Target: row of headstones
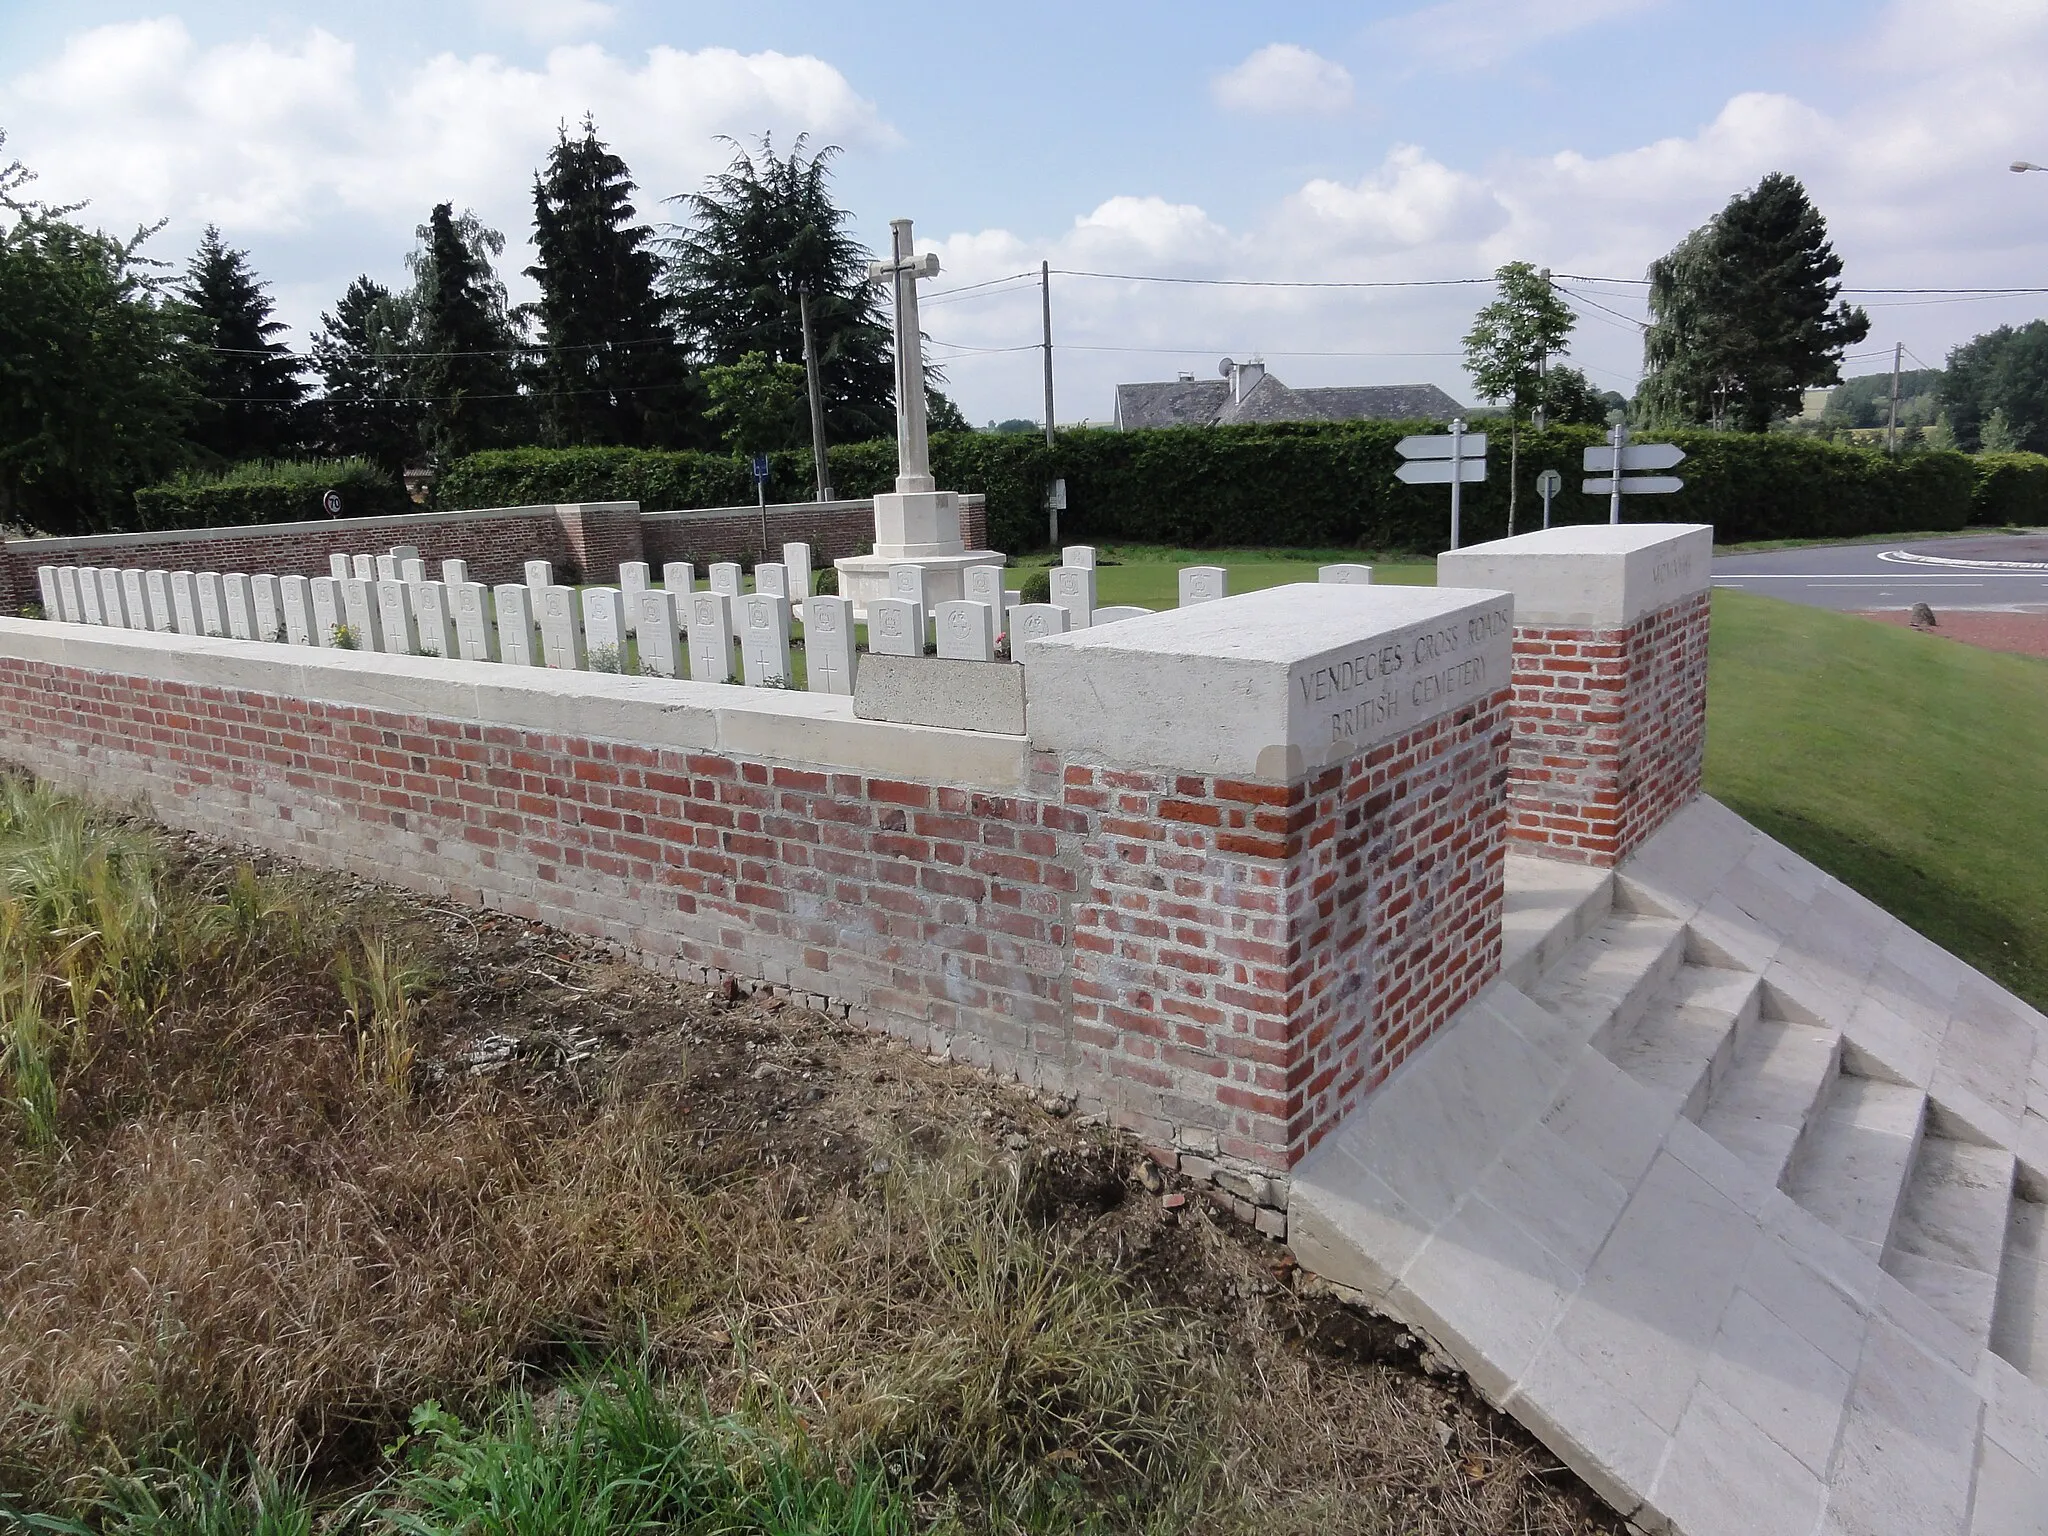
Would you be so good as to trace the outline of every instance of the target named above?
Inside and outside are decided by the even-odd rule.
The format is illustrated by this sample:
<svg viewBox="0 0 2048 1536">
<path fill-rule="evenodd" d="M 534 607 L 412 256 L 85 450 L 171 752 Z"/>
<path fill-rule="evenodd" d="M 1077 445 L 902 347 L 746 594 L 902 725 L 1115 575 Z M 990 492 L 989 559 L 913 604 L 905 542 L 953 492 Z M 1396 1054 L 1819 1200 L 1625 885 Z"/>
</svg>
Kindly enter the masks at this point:
<svg viewBox="0 0 2048 1536">
<path fill-rule="evenodd" d="M 527 562 L 524 582 L 490 587 L 468 580 L 466 561 L 443 561 L 441 580 L 430 580 L 416 548 L 401 546 L 384 556 L 333 554 L 328 577 L 44 566 L 38 575 L 45 612 L 66 621 L 174 633 L 577 670 L 623 671 L 628 636 L 637 638 L 641 673 L 727 683 L 737 681 L 732 652 L 739 645 L 744 679 L 751 686 L 790 686 L 791 583 L 801 592 L 811 584 L 809 546 L 791 545 L 783 562 L 756 567 L 756 593 L 742 593 L 742 567 L 730 562 L 709 567 L 710 587 L 699 591 L 691 562 L 667 563 L 658 588 L 645 562 L 623 565 L 620 586 L 578 590 L 556 582 L 548 561 Z M 852 604 L 837 597 L 811 597 L 804 604 L 809 685 L 816 692 L 851 693 L 855 636 Z"/>
<path fill-rule="evenodd" d="M 1088 546 L 1068 546 L 1062 550 L 1061 564 L 1050 571 L 1050 603 L 1041 607 L 1017 606 L 1010 628 L 1017 638 L 1033 639 L 1136 617 L 1154 611 L 1140 606 L 1096 606 L 1096 550 Z M 1178 570 L 1178 605 L 1184 607 L 1219 600 L 1229 595 L 1229 572 L 1222 566 L 1191 566 Z M 1340 563 L 1319 567 L 1319 584 L 1370 585 L 1373 578 L 1371 565 Z"/>
</svg>

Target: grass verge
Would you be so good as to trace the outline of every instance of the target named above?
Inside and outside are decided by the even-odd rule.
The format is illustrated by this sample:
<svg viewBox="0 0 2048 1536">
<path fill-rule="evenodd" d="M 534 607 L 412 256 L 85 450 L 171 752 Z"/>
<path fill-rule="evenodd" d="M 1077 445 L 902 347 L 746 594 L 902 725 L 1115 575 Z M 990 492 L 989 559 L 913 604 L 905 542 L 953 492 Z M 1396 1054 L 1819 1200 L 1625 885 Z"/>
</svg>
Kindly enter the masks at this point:
<svg viewBox="0 0 2048 1536">
<path fill-rule="evenodd" d="M 1731 591 L 1714 594 L 1706 788 L 1740 814 L 2034 1004 L 2048 1009 L 2048 816 L 2044 816 L 2044 764 L 2048 764 L 2048 661 L 1973 649 L 1851 616 Z"/>
</svg>

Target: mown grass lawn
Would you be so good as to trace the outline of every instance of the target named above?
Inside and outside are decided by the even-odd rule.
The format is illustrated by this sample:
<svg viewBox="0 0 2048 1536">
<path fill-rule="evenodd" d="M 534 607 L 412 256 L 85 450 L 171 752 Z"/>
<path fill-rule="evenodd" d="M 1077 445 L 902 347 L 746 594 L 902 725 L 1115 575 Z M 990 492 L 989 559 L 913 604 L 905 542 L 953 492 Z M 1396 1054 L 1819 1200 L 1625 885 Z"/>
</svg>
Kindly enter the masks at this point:
<svg viewBox="0 0 2048 1536">
<path fill-rule="evenodd" d="M 2033 1003 L 2048 1008 L 2048 661 L 1994 653 L 1824 610 L 1724 590 L 1714 595 L 1707 790 L 1746 818 Z"/>
</svg>

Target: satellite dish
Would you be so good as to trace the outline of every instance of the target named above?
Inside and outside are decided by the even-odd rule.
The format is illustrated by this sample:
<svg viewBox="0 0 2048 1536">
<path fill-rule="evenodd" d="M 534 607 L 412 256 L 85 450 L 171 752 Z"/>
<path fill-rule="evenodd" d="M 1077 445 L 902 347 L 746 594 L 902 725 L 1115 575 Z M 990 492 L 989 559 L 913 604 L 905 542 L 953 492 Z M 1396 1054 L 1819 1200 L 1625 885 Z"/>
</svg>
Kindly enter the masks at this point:
<svg viewBox="0 0 2048 1536">
<path fill-rule="evenodd" d="M 1220 377 L 1229 378 L 1235 365 L 1231 358 L 1225 357 L 1220 362 L 1218 371 Z"/>
</svg>

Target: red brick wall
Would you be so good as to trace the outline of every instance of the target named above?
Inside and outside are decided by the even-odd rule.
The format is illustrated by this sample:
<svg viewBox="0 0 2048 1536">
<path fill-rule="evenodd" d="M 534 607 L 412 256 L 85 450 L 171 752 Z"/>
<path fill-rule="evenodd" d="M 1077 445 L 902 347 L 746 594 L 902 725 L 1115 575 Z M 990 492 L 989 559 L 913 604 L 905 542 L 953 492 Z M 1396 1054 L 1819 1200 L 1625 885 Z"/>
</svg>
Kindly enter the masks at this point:
<svg viewBox="0 0 2048 1536">
<path fill-rule="evenodd" d="M 1125 771 L 1036 755 L 1026 790 L 1015 795 L 186 684 L 0 658 L 0 756 L 116 799 L 144 794 L 168 820 L 587 933 L 700 976 L 732 975 L 792 989 L 864 1022 L 1042 1085 L 1079 1092 L 1157 1146 L 1280 1176 L 1354 1103 L 1492 977 L 1498 963 L 1506 692 L 1292 787 Z"/>
<path fill-rule="evenodd" d="M 1515 640 L 1515 677 L 1509 798 L 1512 836 L 1519 851 L 1603 866 L 1616 864 L 1701 791 L 1705 741 L 1710 597 L 1703 592 L 1617 629 L 1517 628 Z"/>
<path fill-rule="evenodd" d="M 621 564 L 644 559 L 640 509 L 637 503 L 566 505 L 557 509 L 569 574 L 589 582 L 616 582 Z"/>
<path fill-rule="evenodd" d="M 1074 1033 L 1095 1076 L 1138 1083 L 1155 1095 L 1157 1121 L 1137 1127 L 1157 1144 L 1196 1145 L 1237 1163 L 1283 1173 L 1499 971 L 1509 693 L 1504 688 L 1479 706 L 1437 719 L 1342 766 L 1287 786 L 1066 765 L 1063 804 L 1092 818 L 1083 846 L 1096 884 L 1075 920 Z"/>
<path fill-rule="evenodd" d="M 641 524 L 646 559 L 656 570 L 667 561 L 692 561 L 701 565 L 716 561 L 760 557 L 763 549 L 762 513 L 756 509 L 738 508 L 707 512 L 649 514 Z M 767 558 L 778 561 L 783 543 L 803 541 L 812 545 L 814 567 L 822 569 L 836 559 L 850 557 L 872 547 L 875 529 L 871 502 L 786 505 L 767 507 Z M 986 498 L 978 494 L 961 497 L 960 532 L 966 549 L 984 548 L 986 543 Z"/>
</svg>

